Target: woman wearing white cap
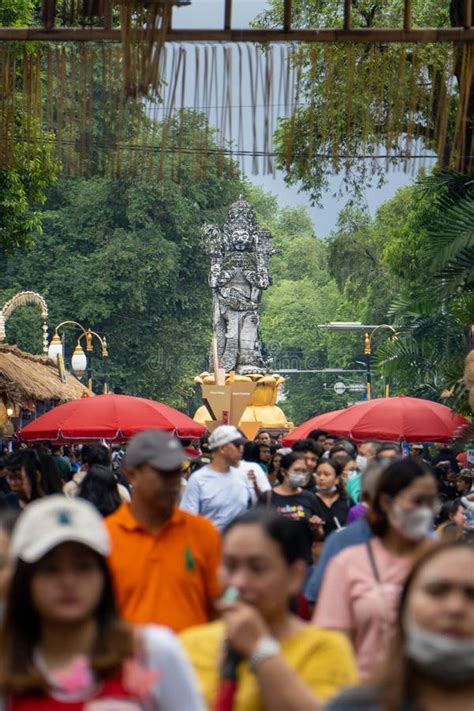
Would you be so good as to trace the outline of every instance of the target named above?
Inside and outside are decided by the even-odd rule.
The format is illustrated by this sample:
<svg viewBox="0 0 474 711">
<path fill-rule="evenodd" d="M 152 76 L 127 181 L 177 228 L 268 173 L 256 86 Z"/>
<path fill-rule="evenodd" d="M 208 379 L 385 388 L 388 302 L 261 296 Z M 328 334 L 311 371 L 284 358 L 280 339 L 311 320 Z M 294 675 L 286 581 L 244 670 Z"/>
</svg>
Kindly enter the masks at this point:
<svg viewBox="0 0 474 711">
<path fill-rule="evenodd" d="M 88 502 L 59 496 L 52 496 L 30 504 L 15 526 L 11 542 L 14 570 L 6 606 L 4 624 L 0 637 L 0 707 L 7 711 L 153 711 L 202 711 L 203 706 L 191 668 L 178 642 L 170 631 L 161 627 L 149 626 L 133 630 L 119 619 L 106 560 L 109 549 L 108 535 L 100 516 Z"/>
</svg>

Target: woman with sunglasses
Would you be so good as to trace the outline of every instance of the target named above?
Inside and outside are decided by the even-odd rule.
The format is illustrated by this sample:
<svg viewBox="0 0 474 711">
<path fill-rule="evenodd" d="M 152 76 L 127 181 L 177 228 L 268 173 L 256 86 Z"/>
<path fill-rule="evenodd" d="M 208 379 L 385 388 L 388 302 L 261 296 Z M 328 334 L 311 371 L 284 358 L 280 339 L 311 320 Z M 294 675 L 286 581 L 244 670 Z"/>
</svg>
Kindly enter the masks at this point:
<svg viewBox="0 0 474 711">
<path fill-rule="evenodd" d="M 87 501 L 59 496 L 51 496 L 30 504 L 19 518 L 12 535 L 10 552 L 14 565 L 0 637 L 0 708 L 4 711 L 155 711 L 202 711 L 203 707 L 190 666 L 175 637 L 165 628 L 150 626 L 135 630 L 122 622 L 117 613 L 106 557 L 109 552 L 109 538 L 101 516 Z"/>
</svg>

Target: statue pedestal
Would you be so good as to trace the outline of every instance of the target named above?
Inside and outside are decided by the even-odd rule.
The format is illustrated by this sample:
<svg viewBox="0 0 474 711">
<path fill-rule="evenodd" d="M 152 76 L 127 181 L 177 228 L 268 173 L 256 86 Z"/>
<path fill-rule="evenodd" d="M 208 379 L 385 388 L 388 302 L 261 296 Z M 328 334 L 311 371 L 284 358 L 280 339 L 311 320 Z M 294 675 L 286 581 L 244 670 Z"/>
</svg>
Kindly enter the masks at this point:
<svg viewBox="0 0 474 711">
<path fill-rule="evenodd" d="M 288 421 L 282 409 L 276 405 L 278 397 L 278 388 L 284 381 L 284 377 L 277 375 L 264 375 L 255 373 L 247 375 L 226 374 L 225 385 L 216 387 L 214 376 L 206 372 L 195 378 L 195 383 L 201 385 L 204 403 L 195 413 L 194 420 L 209 428 L 218 424 L 226 423 L 238 426 L 249 439 L 253 439 L 258 430 L 262 428 L 281 431 L 290 431 L 294 425 Z M 254 386 L 245 388 L 244 383 Z M 245 402 L 245 394 L 243 390 L 247 390 L 247 397 Z"/>
</svg>

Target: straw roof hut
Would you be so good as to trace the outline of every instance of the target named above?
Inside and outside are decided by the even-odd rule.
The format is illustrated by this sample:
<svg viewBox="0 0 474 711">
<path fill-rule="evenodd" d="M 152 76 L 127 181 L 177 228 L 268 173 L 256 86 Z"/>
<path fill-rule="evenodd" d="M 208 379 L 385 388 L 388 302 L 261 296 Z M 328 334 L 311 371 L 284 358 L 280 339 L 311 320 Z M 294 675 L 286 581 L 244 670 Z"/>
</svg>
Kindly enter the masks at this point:
<svg viewBox="0 0 474 711">
<path fill-rule="evenodd" d="M 0 344 L 0 398 L 5 404 L 10 403 L 24 410 L 36 410 L 38 403 L 51 403 L 50 406 L 80 398 L 85 395 L 91 395 L 90 391 L 71 374 L 66 371 L 64 381 L 60 375 L 58 369 L 46 355 L 34 355 L 22 351 L 14 345 Z"/>
</svg>

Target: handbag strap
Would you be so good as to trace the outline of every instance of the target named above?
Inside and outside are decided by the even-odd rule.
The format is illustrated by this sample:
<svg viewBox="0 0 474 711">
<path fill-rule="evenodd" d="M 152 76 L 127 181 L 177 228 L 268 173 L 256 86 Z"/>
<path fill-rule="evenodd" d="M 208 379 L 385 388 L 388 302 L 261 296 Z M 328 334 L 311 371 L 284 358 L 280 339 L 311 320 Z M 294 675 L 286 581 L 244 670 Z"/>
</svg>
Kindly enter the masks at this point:
<svg viewBox="0 0 474 711">
<path fill-rule="evenodd" d="M 380 586 L 381 582 L 380 574 L 377 567 L 373 550 L 370 540 L 366 544 L 367 551 L 372 571 L 375 580 Z"/>
</svg>

